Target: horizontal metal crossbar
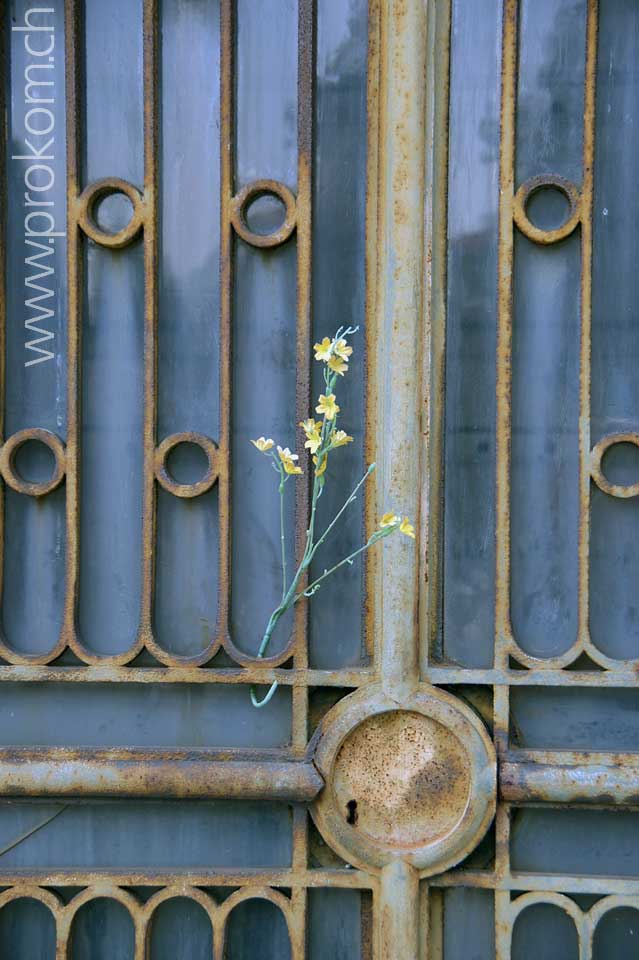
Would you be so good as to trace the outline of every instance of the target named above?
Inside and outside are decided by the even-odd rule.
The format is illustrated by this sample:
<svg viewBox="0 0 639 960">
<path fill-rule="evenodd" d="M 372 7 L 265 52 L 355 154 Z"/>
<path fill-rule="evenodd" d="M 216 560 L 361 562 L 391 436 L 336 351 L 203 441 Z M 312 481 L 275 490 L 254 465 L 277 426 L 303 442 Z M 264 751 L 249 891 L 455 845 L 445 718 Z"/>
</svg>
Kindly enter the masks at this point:
<svg viewBox="0 0 639 960">
<path fill-rule="evenodd" d="M 0 796 L 65 797 L 129 797 L 191 799 L 258 799 L 305 803 L 314 800 L 324 786 L 323 779 L 312 762 L 278 757 L 265 753 L 255 755 L 186 751 L 168 753 L 159 751 L 5 748 L 0 751 Z M 498 770 L 499 795 L 503 801 L 518 804 L 541 802 L 610 805 L 639 805 L 639 757 L 627 754 L 598 754 L 591 758 L 566 752 L 546 753 L 538 761 L 508 756 L 500 762 Z"/>
<path fill-rule="evenodd" d="M 308 802 L 313 800 L 323 786 L 323 780 L 312 763 L 274 758 L 240 758 L 193 753 L 173 754 L 141 754 L 135 751 L 100 751 L 7 749 L 0 751 L 0 796 L 57 797 L 127 797 L 191 799 L 265 799 L 292 802 Z"/>
<path fill-rule="evenodd" d="M 572 803 L 639 805 L 639 756 L 624 754 L 611 754 L 595 759 L 573 759 L 571 754 L 558 754 L 555 762 L 505 761 L 499 765 L 499 789 L 501 798 L 505 801 L 515 803 L 537 802 Z"/>
</svg>

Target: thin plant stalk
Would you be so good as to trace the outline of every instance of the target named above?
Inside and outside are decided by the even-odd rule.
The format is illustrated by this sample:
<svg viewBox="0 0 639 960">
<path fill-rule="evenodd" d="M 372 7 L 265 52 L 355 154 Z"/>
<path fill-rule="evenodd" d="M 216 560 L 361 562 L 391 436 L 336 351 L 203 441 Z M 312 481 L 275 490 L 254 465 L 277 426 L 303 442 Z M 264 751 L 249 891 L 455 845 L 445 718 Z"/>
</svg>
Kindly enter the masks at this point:
<svg viewBox="0 0 639 960">
<path fill-rule="evenodd" d="M 259 451 L 271 457 L 273 467 L 279 475 L 281 559 L 282 571 L 282 599 L 269 618 L 257 654 L 258 660 L 264 657 L 280 618 L 303 599 L 311 599 L 320 588 L 325 580 L 347 565 L 352 565 L 355 560 L 378 542 L 398 530 L 414 539 L 414 529 L 407 519 L 392 513 L 385 513 L 380 522 L 380 528 L 373 533 L 365 543 L 328 569 L 306 586 L 301 585 L 316 554 L 350 506 L 356 501 L 358 492 L 375 469 L 375 464 L 371 464 L 319 538 L 315 542 L 316 509 L 326 481 L 325 472 L 329 456 L 337 448 L 351 442 L 353 438 L 337 428 L 339 408 L 334 391 L 339 378 L 347 372 L 352 349 L 345 339 L 356 332 L 357 328 L 339 328 L 332 340 L 326 337 L 320 344 L 315 344 L 316 359 L 324 363 L 324 379 L 326 394 L 320 396 L 316 412 L 324 414 L 321 424 L 312 417 L 300 424 L 306 435 L 306 446 L 313 456 L 314 472 L 309 523 L 306 533 L 304 553 L 292 580 L 288 584 L 285 527 L 285 486 L 291 476 L 302 475 L 302 469 L 297 464 L 298 456 L 278 446 L 276 453 L 274 441 L 263 437 L 252 441 Z M 254 684 L 250 689 L 251 703 L 257 708 L 265 706 L 271 699 L 279 684 L 274 680 L 264 698 L 258 699 Z"/>
</svg>

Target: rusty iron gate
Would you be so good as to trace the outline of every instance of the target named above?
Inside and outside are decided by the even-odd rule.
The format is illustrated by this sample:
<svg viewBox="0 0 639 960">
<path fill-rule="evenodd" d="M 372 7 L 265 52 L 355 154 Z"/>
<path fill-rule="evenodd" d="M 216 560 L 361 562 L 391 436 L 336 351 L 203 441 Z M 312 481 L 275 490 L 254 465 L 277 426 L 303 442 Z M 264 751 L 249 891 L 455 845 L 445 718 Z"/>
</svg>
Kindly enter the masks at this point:
<svg viewBox="0 0 639 960">
<path fill-rule="evenodd" d="M 639 288 L 635 169 L 639 152 L 639 8 L 633 0 L 46 0 L 4 0 L 2 29 L 1 236 L 3 584 L 0 647 L 0 957 L 7 960 L 271 960 L 417 960 L 579 960 L 635 956 L 639 913 L 639 621 L 638 606 Z M 344 485 L 375 458 L 377 478 L 326 556 L 358 544 L 389 506 L 416 519 L 417 546 L 393 540 L 287 621 L 268 657 L 256 657 L 262 625 L 277 589 L 278 518 L 247 439 L 266 432 L 291 445 L 317 389 L 310 346 L 341 323 L 361 324 L 346 394 L 352 445 L 341 460 Z M 309 490 L 301 482 L 289 511 L 298 552 L 306 529 Z M 267 708 L 251 708 L 248 685 L 280 684 Z M 325 516 L 338 503 L 326 487 Z"/>
</svg>

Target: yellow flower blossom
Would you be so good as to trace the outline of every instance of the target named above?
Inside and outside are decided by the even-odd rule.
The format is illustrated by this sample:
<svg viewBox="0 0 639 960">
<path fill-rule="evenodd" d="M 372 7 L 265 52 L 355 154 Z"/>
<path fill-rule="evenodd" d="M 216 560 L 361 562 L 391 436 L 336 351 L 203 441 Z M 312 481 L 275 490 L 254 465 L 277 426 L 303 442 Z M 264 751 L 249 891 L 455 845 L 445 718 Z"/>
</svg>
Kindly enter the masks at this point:
<svg viewBox="0 0 639 960">
<path fill-rule="evenodd" d="M 328 461 L 328 456 L 324 455 L 321 466 L 317 469 L 318 457 L 313 455 L 313 462 L 316 467 L 316 474 L 319 478 L 323 475 L 326 469 Z"/>
<path fill-rule="evenodd" d="M 328 367 L 334 372 L 342 376 L 343 376 L 346 371 L 348 371 L 348 363 L 338 356 L 332 356 L 328 361 Z"/>
<path fill-rule="evenodd" d="M 347 362 L 353 352 L 353 348 L 347 344 L 346 339 L 340 339 L 335 344 L 333 348 L 333 353 Z"/>
<path fill-rule="evenodd" d="M 314 344 L 315 356 L 315 360 L 327 362 L 331 359 L 333 342 L 326 336 L 321 343 Z"/>
<path fill-rule="evenodd" d="M 255 440 L 251 440 L 251 443 L 261 452 L 266 452 L 273 448 L 275 442 L 271 439 L 267 439 L 263 436 Z"/>
<path fill-rule="evenodd" d="M 331 447 L 334 448 L 347 444 L 353 441 L 353 437 L 346 434 L 346 432 L 342 430 L 337 430 L 333 435 L 331 443 Z"/>
<path fill-rule="evenodd" d="M 385 528 L 390 526 L 394 526 L 401 522 L 401 517 L 392 512 L 386 512 L 382 517 L 379 524 L 381 528 Z"/>
<path fill-rule="evenodd" d="M 278 445 L 277 450 L 285 471 L 287 474 L 296 475 L 302 474 L 302 469 L 294 463 L 299 459 L 297 454 L 292 454 L 288 447 L 283 449 Z"/>
<path fill-rule="evenodd" d="M 409 537 L 415 540 L 415 533 L 413 525 L 409 522 L 408 517 L 404 517 L 401 523 L 399 528 L 400 532 Z"/>
<path fill-rule="evenodd" d="M 312 454 L 315 454 L 321 445 L 321 429 L 322 425 L 320 421 L 315 421 L 312 417 L 299 423 L 306 435 L 305 448 L 309 449 Z"/>
<path fill-rule="evenodd" d="M 321 394 L 319 398 L 319 403 L 316 408 L 316 412 L 323 414 L 328 421 L 332 421 L 341 408 L 335 402 L 336 399 L 334 393 L 327 396 Z"/>
</svg>

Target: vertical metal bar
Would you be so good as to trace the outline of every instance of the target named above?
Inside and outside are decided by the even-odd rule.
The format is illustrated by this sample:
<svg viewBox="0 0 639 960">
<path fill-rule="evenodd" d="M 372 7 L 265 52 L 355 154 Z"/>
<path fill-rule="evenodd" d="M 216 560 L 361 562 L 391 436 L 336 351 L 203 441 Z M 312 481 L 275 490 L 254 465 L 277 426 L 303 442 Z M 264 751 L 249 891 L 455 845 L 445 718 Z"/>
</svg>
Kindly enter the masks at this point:
<svg viewBox="0 0 639 960">
<path fill-rule="evenodd" d="M 445 914 L 444 891 L 440 889 L 430 888 L 423 884 L 424 890 L 425 908 L 428 913 L 428 924 L 426 934 L 422 938 L 425 942 L 421 949 L 420 956 L 429 960 L 444 960 L 444 922 Z"/>
<path fill-rule="evenodd" d="M 425 132 L 426 4 L 387 0 L 383 7 L 383 47 L 381 137 L 380 141 L 381 207 L 377 325 L 384 347 L 378 387 L 383 400 L 385 416 L 379 420 L 378 446 L 382 461 L 379 481 L 388 499 L 388 508 L 407 515 L 419 525 L 421 377 L 420 368 L 423 334 L 422 323 L 424 259 L 424 176 Z M 382 681 L 387 694 L 398 699 L 418 683 L 418 551 L 398 535 L 385 542 L 382 560 Z"/>
<path fill-rule="evenodd" d="M 373 898 L 372 891 L 368 890 L 360 890 L 360 933 L 361 955 L 360 960 L 373 960 L 374 956 L 374 921 Z"/>
<path fill-rule="evenodd" d="M 146 960 L 150 954 L 150 942 L 149 929 L 146 918 L 136 912 L 132 917 L 134 925 L 134 934 L 135 938 L 134 945 L 134 955 L 133 960 Z"/>
<path fill-rule="evenodd" d="M 315 42 L 315 0 L 299 0 L 298 13 L 297 165 L 298 169 L 297 212 L 297 333 L 296 356 L 296 423 L 308 417 L 310 408 L 310 377 L 312 321 L 312 196 Z M 295 684 L 292 691 L 293 748 L 303 754 L 308 740 L 308 685 Z M 309 517 L 309 483 L 307 477 L 296 487 L 295 518 L 297 560 L 301 562 L 304 550 Z M 308 604 L 298 604 L 295 610 L 294 668 L 305 669 L 308 665 Z"/>
<path fill-rule="evenodd" d="M 494 872 L 496 885 L 508 886 L 507 881 L 510 876 L 510 806 L 498 800 L 495 824 L 495 853 Z M 498 757 L 507 751 L 509 742 L 510 688 L 506 685 L 496 685 L 493 689 L 493 734 Z M 496 917 L 496 939 L 499 943 L 499 922 Z M 508 945 L 510 942 L 510 934 L 508 934 Z"/>
<path fill-rule="evenodd" d="M 511 390 L 513 247 L 513 215 L 517 46 L 518 12 L 518 0 L 504 0 L 503 20 L 501 128 L 499 186 L 498 298 L 497 367 L 496 534 L 495 666 L 506 667 L 508 663 L 508 650 L 512 635 L 510 619 L 510 544 Z"/>
<path fill-rule="evenodd" d="M 510 960 L 511 952 L 511 944 L 512 934 L 510 900 L 510 895 L 509 891 L 495 891 L 495 945 L 496 951 L 495 956 L 496 960 Z"/>
<path fill-rule="evenodd" d="M 419 873 L 415 868 L 401 860 L 396 860 L 382 869 L 381 877 L 378 910 L 378 921 L 380 930 L 378 960 L 386 960 L 391 957 L 395 960 L 419 960 L 419 934 L 420 894 Z"/>
<path fill-rule="evenodd" d="M 495 828 L 496 832 L 495 847 L 495 880 L 497 885 L 509 886 L 508 882 L 510 877 L 510 822 L 511 814 L 509 805 L 499 801 L 497 809 Z"/>
<path fill-rule="evenodd" d="M 369 464 L 375 461 L 377 454 L 376 426 L 379 414 L 377 408 L 379 394 L 376 357 L 379 341 L 375 308 L 377 295 L 378 271 L 378 237 L 379 207 L 378 173 L 379 169 L 380 39 L 381 0 L 369 0 L 368 10 L 366 199 L 365 222 L 365 342 L 366 346 L 365 447 L 365 463 Z M 380 630 L 381 565 L 379 551 L 373 550 L 364 555 L 364 588 L 365 622 L 364 648 L 368 657 L 375 662 L 376 658 Z M 374 475 L 364 487 L 365 532 L 367 537 L 371 535 L 382 512 L 379 486 Z"/>
<path fill-rule="evenodd" d="M 154 460 L 156 443 L 157 379 L 157 129 L 157 0 L 144 0 L 143 21 L 144 155 L 144 195 L 145 215 L 143 232 L 144 254 L 144 385 L 143 472 L 142 589 L 139 643 L 152 642 L 152 614 L 154 583 L 156 527 L 156 498 Z"/>
<path fill-rule="evenodd" d="M 68 960 L 69 954 L 68 950 L 70 945 L 69 942 L 69 934 L 68 930 L 60 930 L 60 918 L 58 914 L 56 917 L 56 949 L 55 960 Z"/>
<path fill-rule="evenodd" d="M 590 497 L 591 484 L 590 466 L 591 346 L 592 298 L 592 221 L 595 139 L 596 77 L 598 16 L 598 0 L 588 0 L 584 110 L 583 158 L 583 176 L 581 194 L 581 292 L 580 395 L 580 418 L 579 441 L 580 463 L 578 590 L 579 594 L 578 621 L 578 635 L 582 643 L 591 647 L 589 623 Z"/>
<path fill-rule="evenodd" d="M 493 716 L 494 730 L 493 737 L 498 753 L 504 753 L 508 750 L 509 736 L 509 687 L 506 685 L 495 685 L 493 692 Z"/>
<path fill-rule="evenodd" d="M 425 399 L 424 462 L 426 467 L 422 490 L 421 514 L 423 526 L 421 541 L 421 570 L 420 579 L 426 603 L 420 604 L 421 621 L 420 634 L 420 674 L 424 676 L 441 631 L 442 595 L 443 503 L 443 450 L 446 318 L 448 166 L 451 20 L 451 0 L 429 5 L 428 18 L 427 89 L 428 107 L 425 180 L 426 190 L 426 253 L 425 260 L 426 336 L 429 348 L 424 351 L 423 383 L 430 386 Z"/>
<path fill-rule="evenodd" d="M 232 319 L 233 245 L 231 217 L 231 202 L 233 194 L 233 168 L 234 158 L 233 135 L 234 84 L 233 75 L 234 53 L 234 0 L 221 0 L 220 23 L 220 187 L 221 194 L 220 215 L 220 414 L 218 495 L 219 499 L 219 557 L 218 638 L 222 643 L 228 638 L 231 582 L 231 497 L 230 493 L 231 471 L 231 456 L 230 439 L 231 435 Z"/>
<path fill-rule="evenodd" d="M 80 239 L 78 220 L 78 198 L 80 193 L 79 172 L 79 101 L 77 56 L 79 52 L 79 37 L 77 0 L 65 0 L 65 66 L 66 122 L 67 202 L 67 267 L 68 289 L 67 346 L 67 429 L 66 454 L 66 557 L 64 617 L 62 627 L 61 646 L 69 645 L 78 656 L 83 659 L 83 652 L 75 634 L 75 625 L 79 580 L 79 449 L 81 317 L 82 309 L 82 273 Z"/>
<path fill-rule="evenodd" d="M 292 906 L 292 933 L 291 952 L 292 960 L 304 960 L 306 953 L 306 926 L 308 891 L 306 887 L 299 884 L 293 888 L 291 896 Z M 308 815 L 305 807 L 298 804 L 293 809 L 293 846 L 292 867 L 293 873 L 297 876 L 305 874 L 308 867 Z"/>
</svg>

